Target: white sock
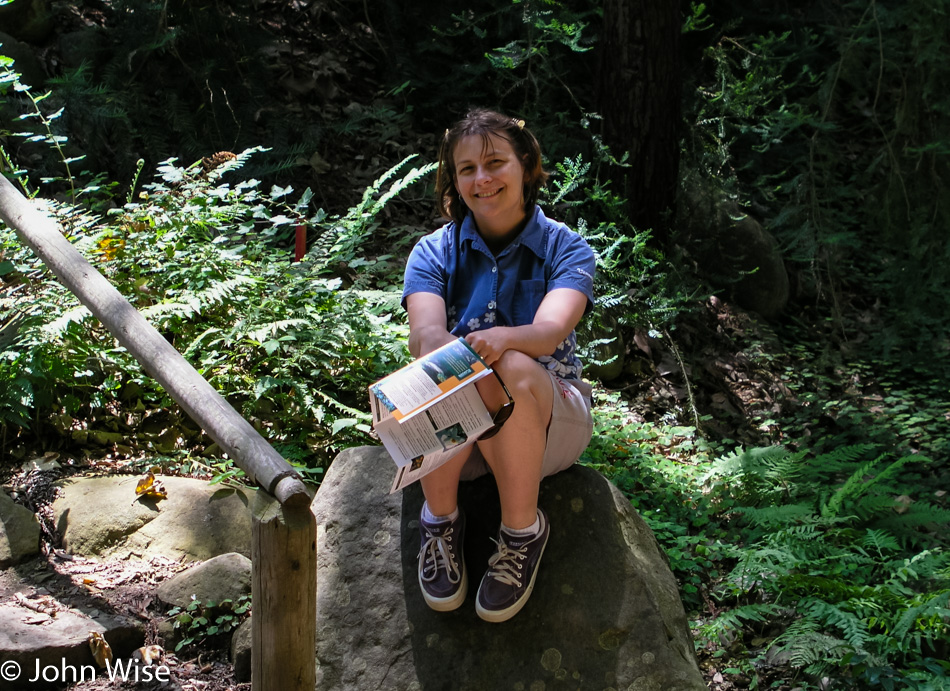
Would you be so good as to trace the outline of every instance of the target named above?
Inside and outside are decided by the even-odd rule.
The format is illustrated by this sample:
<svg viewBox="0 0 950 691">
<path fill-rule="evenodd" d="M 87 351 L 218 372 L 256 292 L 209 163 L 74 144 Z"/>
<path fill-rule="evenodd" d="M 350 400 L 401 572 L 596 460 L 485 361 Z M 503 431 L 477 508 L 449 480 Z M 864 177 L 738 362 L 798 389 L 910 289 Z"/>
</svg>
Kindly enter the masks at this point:
<svg viewBox="0 0 950 691">
<path fill-rule="evenodd" d="M 541 526 L 540 521 L 540 517 L 537 517 L 535 522 L 529 527 L 521 529 L 513 529 L 506 526 L 502 522 L 501 528 L 506 534 L 517 537 L 521 537 L 537 535 L 539 533 Z"/>
<path fill-rule="evenodd" d="M 425 522 L 430 524 L 437 523 L 443 523 L 455 520 L 459 515 L 459 510 L 458 505 L 452 513 L 444 516 L 439 516 L 435 515 L 430 511 L 428 503 L 424 502 L 422 513 L 422 517 Z"/>
</svg>

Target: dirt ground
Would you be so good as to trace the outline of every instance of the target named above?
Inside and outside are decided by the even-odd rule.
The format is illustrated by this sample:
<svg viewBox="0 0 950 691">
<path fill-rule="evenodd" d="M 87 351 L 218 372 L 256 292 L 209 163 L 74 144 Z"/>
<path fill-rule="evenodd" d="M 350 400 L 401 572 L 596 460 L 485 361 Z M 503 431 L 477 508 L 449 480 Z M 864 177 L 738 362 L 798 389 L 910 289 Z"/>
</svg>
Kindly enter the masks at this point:
<svg viewBox="0 0 950 691">
<path fill-rule="evenodd" d="M 0 604 L 20 606 L 25 621 L 41 626 L 60 612 L 70 609 L 84 612 L 97 611 L 122 615 L 141 624 L 145 631 L 144 646 L 162 645 L 157 635 L 157 624 L 168 615 L 154 599 L 154 591 L 162 581 L 184 568 L 185 564 L 161 558 L 145 560 L 95 560 L 69 555 L 57 549 L 49 549 L 47 554 L 15 567 L 0 570 Z M 154 664 L 167 667 L 167 683 L 138 683 L 110 680 L 106 669 L 97 674 L 96 679 L 59 687 L 66 689 L 180 689 L 184 691 L 234 691 L 251 688 L 249 683 L 241 684 L 234 679 L 233 668 L 227 658 L 226 641 L 223 648 L 184 649 L 179 653 L 151 648 L 149 654 L 159 656 Z"/>
</svg>

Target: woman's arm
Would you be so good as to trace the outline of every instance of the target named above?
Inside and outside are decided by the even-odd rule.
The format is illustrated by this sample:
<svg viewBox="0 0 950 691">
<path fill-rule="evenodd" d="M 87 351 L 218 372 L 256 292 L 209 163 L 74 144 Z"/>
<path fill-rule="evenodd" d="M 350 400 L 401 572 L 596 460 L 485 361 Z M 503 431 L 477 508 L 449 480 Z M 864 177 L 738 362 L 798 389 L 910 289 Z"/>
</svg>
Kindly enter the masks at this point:
<svg viewBox="0 0 950 691">
<path fill-rule="evenodd" d="M 409 345 L 410 352 L 415 359 L 435 350 L 456 338 L 448 331 L 447 326 L 445 302 L 441 296 L 433 293 L 419 292 L 410 294 L 406 298 L 406 307 L 410 326 Z"/>
<path fill-rule="evenodd" d="M 558 288 L 549 292 L 542 301 L 531 324 L 509 327 L 495 327 L 470 333 L 465 339 L 490 367 L 507 349 L 519 351 L 533 358 L 537 358 L 554 353 L 558 345 L 568 337 L 584 315 L 588 300 L 584 293 L 570 288 Z M 444 329 L 444 302 L 442 323 Z"/>
</svg>

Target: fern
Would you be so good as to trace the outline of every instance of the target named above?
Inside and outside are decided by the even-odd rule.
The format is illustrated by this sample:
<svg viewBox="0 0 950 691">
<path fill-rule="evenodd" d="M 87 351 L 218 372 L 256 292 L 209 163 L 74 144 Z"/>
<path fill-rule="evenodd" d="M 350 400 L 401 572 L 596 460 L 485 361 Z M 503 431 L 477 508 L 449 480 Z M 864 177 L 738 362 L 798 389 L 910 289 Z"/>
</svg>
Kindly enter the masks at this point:
<svg viewBox="0 0 950 691">
<path fill-rule="evenodd" d="M 851 612 L 846 611 L 835 605 L 819 599 L 807 598 L 799 602 L 799 611 L 808 618 L 819 623 L 825 628 L 833 628 L 838 630 L 845 641 L 856 649 L 860 649 L 870 636 L 866 624 Z"/>
<path fill-rule="evenodd" d="M 77 305 L 71 309 L 67 310 L 44 326 L 42 330 L 43 336 L 50 339 L 61 340 L 72 324 L 83 324 L 88 318 L 92 317 L 92 313 L 83 305 Z"/>
<path fill-rule="evenodd" d="M 704 636 L 717 637 L 727 633 L 740 630 L 749 623 L 762 623 L 781 614 L 782 610 L 774 604 L 751 604 L 733 608 L 723 612 L 713 620 L 703 626 Z"/>
<path fill-rule="evenodd" d="M 835 517 L 845 504 L 854 502 L 871 491 L 875 485 L 893 476 L 902 468 L 909 463 L 918 462 L 929 462 L 929 459 L 918 456 L 906 456 L 890 464 L 882 471 L 872 474 L 872 470 L 881 463 L 879 458 L 867 463 L 855 470 L 842 487 L 837 490 L 826 506 L 821 509 L 822 515 Z"/>
</svg>

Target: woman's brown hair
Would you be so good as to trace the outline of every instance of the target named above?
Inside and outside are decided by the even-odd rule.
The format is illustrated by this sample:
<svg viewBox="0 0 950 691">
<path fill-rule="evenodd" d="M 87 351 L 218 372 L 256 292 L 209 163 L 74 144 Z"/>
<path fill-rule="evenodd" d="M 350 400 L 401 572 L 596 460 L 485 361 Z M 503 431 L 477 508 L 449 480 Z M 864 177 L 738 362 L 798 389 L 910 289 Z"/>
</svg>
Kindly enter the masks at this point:
<svg viewBox="0 0 950 691">
<path fill-rule="evenodd" d="M 542 168 L 540 147 L 536 138 L 525 126 L 524 122 L 487 109 L 476 109 L 468 112 L 466 116 L 446 131 L 441 143 L 436 180 L 436 198 L 439 212 L 444 216 L 460 224 L 468 213 L 468 208 L 458 193 L 455 183 L 455 148 L 461 138 L 472 135 L 480 135 L 487 144 L 491 134 L 501 137 L 510 143 L 516 155 L 522 163 L 524 171 L 523 193 L 526 213 L 531 214 L 538 198 L 539 191 L 549 176 Z"/>
</svg>

